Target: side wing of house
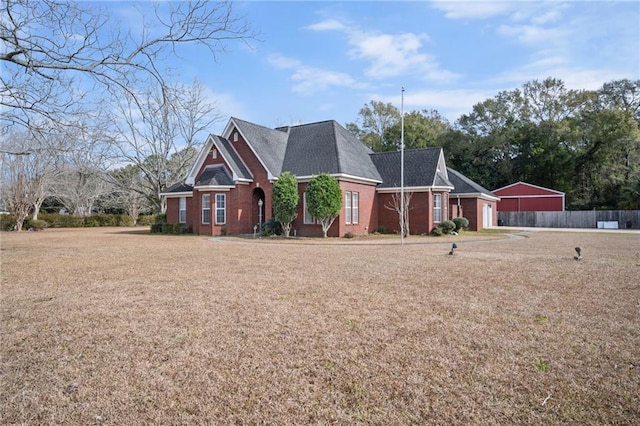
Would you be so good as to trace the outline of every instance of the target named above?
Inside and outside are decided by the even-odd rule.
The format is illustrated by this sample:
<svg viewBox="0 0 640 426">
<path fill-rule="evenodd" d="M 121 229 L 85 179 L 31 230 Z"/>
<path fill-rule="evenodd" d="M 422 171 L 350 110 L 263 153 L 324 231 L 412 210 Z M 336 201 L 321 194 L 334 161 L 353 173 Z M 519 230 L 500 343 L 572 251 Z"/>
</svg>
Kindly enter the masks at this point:
<svg viewBox="0 0 640 426">
<path fill-rule="evenodd" d="M 469 221 L 469 229 L 475 231 L 497 225 L 497 204 L 500 199 L 493 193 L 477 183 L 468 178 L 458 171 L 448 168 L 448 172 L 450 180 L 454 186 L 454 190 L 450 193 L 450 218 L 459 217 L 466 217 Z"/>
<path fill-rule="evenodd" d="M 409 229 L 411 234 L 427 234 L 442 221 L 448 219 L 449 193 L 454 188 L 449 179 L 442 148 L 427 148 L 421 149 L 405 150 L 404 155 L 404 179 L 401 179 L 401 155 L 400 151 L 370 154 L 378 169 L 383 180 L 376 190 L 378 201 L 378 226 L 383 227 L 389 232 L 400 232 L 399 209 L 400 188 L 404 187 L 404 194 L 408 200 Z"/>
</svg>

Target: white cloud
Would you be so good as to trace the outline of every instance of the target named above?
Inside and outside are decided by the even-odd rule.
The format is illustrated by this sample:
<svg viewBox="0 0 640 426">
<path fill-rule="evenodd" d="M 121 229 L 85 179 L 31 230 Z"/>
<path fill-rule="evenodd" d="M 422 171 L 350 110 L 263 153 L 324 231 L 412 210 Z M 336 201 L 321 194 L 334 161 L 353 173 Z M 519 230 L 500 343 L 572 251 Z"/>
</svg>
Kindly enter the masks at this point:
<svg viewBox="0 0 640 426">
<path fill-rule="evenodd" d="M 381 79 L 409 74 L 420 75 L 429 81 L 450 81 L 459 77 L 456 73 L 443 69 L 437 60 L 431 55 L 424 53 L 424 44 L 430 42 L 429 36 L 425 33 L 414 33 L 410 32 L 397 34 L 392 34 L 363 30 L 353 25 L 346 25 L 334 20 L 320 22 L 306 28 L 317 31 L 339 31 L 345 34 L 350 48 L 348 52 L 352 58 L 364 60 L 370 64 L 365 69 L 365 75 L 370 78 Z"/>
<path fill-rule="evenodd" d="M 541 26 L 529 25 L 500 25 L 497 29 L 497 33 L 506 37 L 514 38 L 523 43 L 528 44 L 543 44 L 549 42 L 561 42 L 567 34 L 567 32 L 561 28 L 546 28 Z"/>
<path fill-rule="evenodd" d="M 510 13 L 515 8 L 514 3 L 505 1 L 492 1 L 488 2 L 484 1 L 436 1 L 431 4 L 433 8 L 437 9 L 445 13 L 445 16 L 450 19 L 485 19 Z"/>
<path fill-rule="evenodd" d="M 316 31 L 337 30 L 342 30 L 346 29 L 345 25 L 339 21 L 334 19 L 330 19 L 316 23 L 305 28 L 307 29 Z"/>
<path fill-rule="evenodd" d="M 428 90 L 413 92 L 409 91 L 405 91 L 404 98 L 405 112 L 413 110 L 428 110 L 435 109 L 446 117 L 452 123 L 456 120 L 463 114 L 467 114 L 472 111 L 473 105 L 483 101 L 498 93 L 468 89 L 448 89 L 446 90 Z M 395 105 L 400 105 L 401 100 L 400 95 L 388 96 L 384 96 L 372 94 L 370 99 L 391 103 Z"/>
<path fill-rule="evenodd" d="M 347 74 L 339 72 L 304 65 L 301 61 L 281 55 L 271 55 L 268 59 L 269 63 L 278 68 L 292 70 L 291 78 L 295 83 L 292 91 L 301 94 L 308 95 L 334 87 L 365 88 L 364 84 L 359 82 Z"/>
</svg>

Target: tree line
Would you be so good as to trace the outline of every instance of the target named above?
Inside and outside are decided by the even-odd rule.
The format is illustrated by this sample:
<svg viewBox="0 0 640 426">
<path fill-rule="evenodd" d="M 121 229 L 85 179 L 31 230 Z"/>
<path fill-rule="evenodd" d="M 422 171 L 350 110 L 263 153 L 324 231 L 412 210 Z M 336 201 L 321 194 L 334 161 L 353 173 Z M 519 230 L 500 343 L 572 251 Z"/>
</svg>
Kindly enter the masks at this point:
<svg viewBox="0 0 640 426">
<path fill-rule="evenodd" d="M 404 116 L 404 140 L 406 149 L 440 146 L 444 148 L 448 165 L 489 189 L 495 189 L 520 181 L 551 188 L 566 193 L 567 208 L 572 210 L 589 209 L 640 209 L 640 80 L 619 80 L 608 82 L 596 91 L 567 89 L 563 81 L 555 78 L 529 81 L 519 88 L 502 92 L 473 106 L 472 111 L 451 123 L 435 110 L 411 111 Z M 347 128 L 375 151 L 399 150 L 401 138 L 401 113 L 390 103 L 371 101 L 360 110 L 357 122 L 347 123 Z"/>
</svg>

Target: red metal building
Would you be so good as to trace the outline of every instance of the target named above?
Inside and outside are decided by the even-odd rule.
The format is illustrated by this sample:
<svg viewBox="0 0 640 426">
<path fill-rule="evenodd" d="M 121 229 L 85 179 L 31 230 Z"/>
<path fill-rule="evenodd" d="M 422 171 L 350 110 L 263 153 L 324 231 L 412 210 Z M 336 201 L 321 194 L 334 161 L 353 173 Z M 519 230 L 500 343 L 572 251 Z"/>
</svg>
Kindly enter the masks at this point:
<svg viewBox="0 0 640 426">
<path fill-rule="evenodd" d="M 497 204 L 497 210 L 507 212 L 534 211 L 565 211 L 565 193 L 547 188 L 523 182 L 519 182 L 491 191 L 501 199 Z"/>
</svg>

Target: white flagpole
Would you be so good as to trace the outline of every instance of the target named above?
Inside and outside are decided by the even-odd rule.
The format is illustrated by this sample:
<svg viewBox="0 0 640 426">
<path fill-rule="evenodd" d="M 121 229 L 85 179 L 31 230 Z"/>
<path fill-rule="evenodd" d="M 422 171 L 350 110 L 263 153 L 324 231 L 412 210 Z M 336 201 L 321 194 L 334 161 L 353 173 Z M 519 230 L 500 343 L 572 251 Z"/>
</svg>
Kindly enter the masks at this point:
<svg viewBox="0 0 640 426">
<path fill-rule="evenodd" d="M 401 138 L 400 147 L 401 155 L 400 153 L 401 171 L 401 190 L 400 202 L 401 204 L 400 209 L 401 221 L 400 219 L 401 227 L 401 245 L 405 244 L 404 243 L 405 218 L 404 205 L 404 93 L 405 89 L 402 86 L 401 93 Z"/>
</svg>

